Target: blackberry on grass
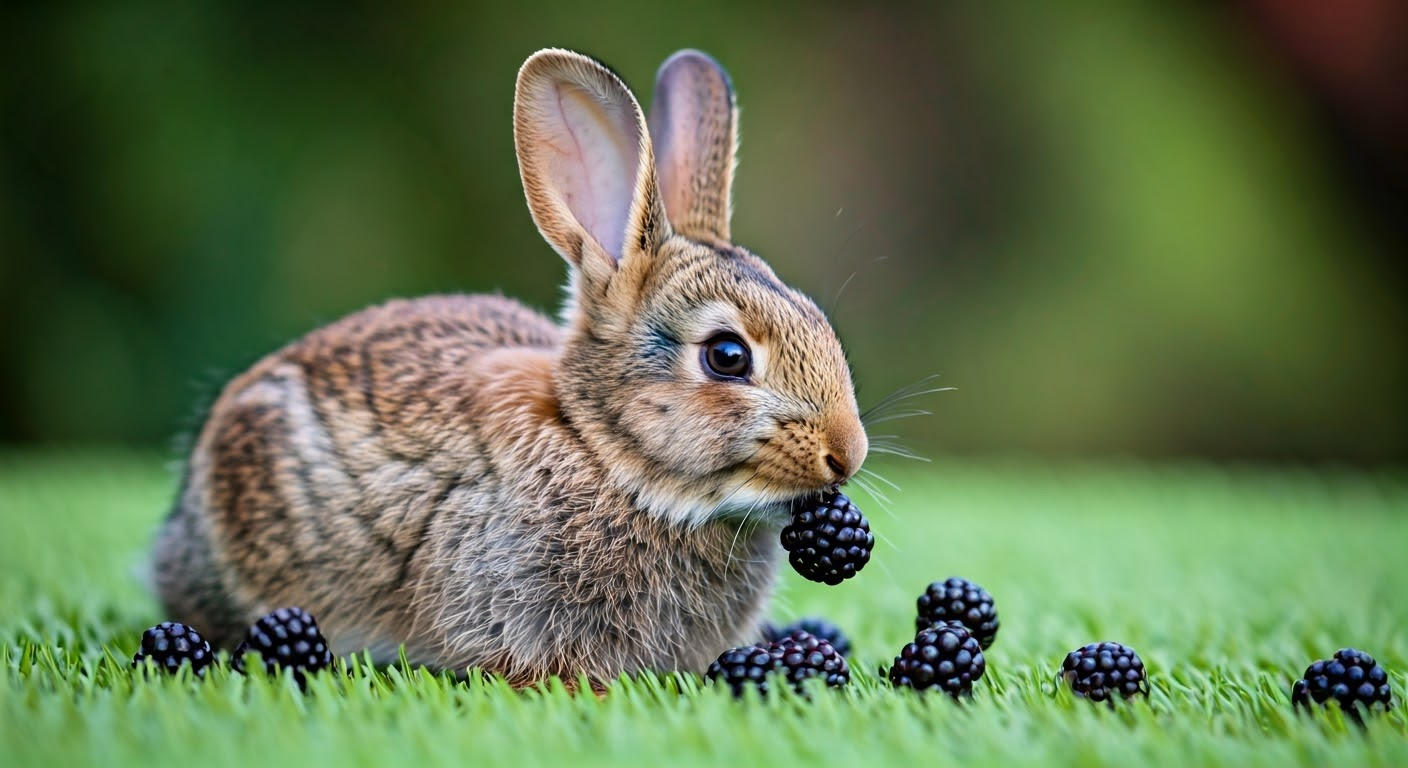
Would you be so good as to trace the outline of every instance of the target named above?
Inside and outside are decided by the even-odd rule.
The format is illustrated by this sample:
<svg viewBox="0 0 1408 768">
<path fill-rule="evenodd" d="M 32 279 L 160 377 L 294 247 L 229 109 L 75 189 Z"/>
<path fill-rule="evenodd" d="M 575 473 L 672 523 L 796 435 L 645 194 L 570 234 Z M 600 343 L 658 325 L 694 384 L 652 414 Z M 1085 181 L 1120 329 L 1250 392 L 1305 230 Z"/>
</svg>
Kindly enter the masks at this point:
<svg viewBox="0 0 1408 768">
<path fill-rule="evenodd" d="M 779 669 L 779 659 L 771 654 L 768 647 L 761 645 L 752 645 L 733 648 L 723 653 L 711 664 L 706 673 L 706 678 L 712 683 L 723 683 L 728 685 L 735 697 L 742 697 L 747 686 L 754 685 L 760 694 L 765 695 L 768 691 L 769 675 Z"/>
<path fill-rule="evenodd" d="M 828 641 L 841 656 L 850 656 L 851 642 L 839 627 L 823 618 L 806 617 L 781 627 L 768 622 L 763 625 L 763 638 L 765 642 L 775 642 L 802 632 Z"/>
<path fill-rule="evenodd" d="M 760 695 L 766 695 L 772 682 L 778 678 L 785 679 L 798 693 L 802 693 L 804 680 L 820 676 L 829 686 L 838 687 L 849 683 L 849 668 L 846 661 L 829 642 L 806 633 L 798 633 L 775 642 L 738 647 L 724 652 L 707 668 L 706 677 L 710 682 L 728 684 L 735 697 L 741 697 L 748 686 L 755 686 Z"/>
<path fill-rule="evenodd" d="M 789 682 L 800 692 L 804 681 L 812 677 L 821 676 L 828 686 L 835 687 L 846 685 L 850 679 L 848 663 L 844 657 L 828 640 L 800 631 L 768 645 L 769 653 L 777 659 Z"/>
<path fill-rule="evenodd" d="M 1138 695 L 1148 695 L 1146 671 L 1142 661 L 1133 649 L 1116 642 L 1103 642 L 1087 645 L 1066 655 L 1062 665 L 1061 677 L 1069 683 L 1076 694 L 1096 702 L 1104 701 L 1113 706 L 1116 693 L 1126 699 Z"/>
<path fill-rule="evenodd" d="M 1338 650 L 1332 659 L 1316 661 L 1307 668 L 1302 679 L 1295 681 L 1292 692 L 1292 702 L 1297 707 L 1310 708 L 1312 704 L 1326 705 L 1333 699 L 1354 721 L 1363 723 L 1358 708 L 1372 709 L 1379 704 L 1385 711 L 1392 707 L 1392 697 L 1387 672 L 1369 654 L 1350 648 Z"/>
<path fill-rule="evenodd" d="M 921 630 L 949 621 L 956 621 L 964 625 L 974 636 L 985 650 L 993 644 L 999 627 L 999 621 L 992 596 L 979 585 L 961 577 L 952 577 L 945 581 L 932 583 L 917 600 L 918 615 L 916 619 L 916 629 Z"/>
<path fill-rule="evenodd" d="M 134 655 L 132 665 L 134 669 L 142 667 L 145 660 L 150 659 L 158 666 L 168 672 L 176 672 L 183 663 L 189 663 L 194 673 L 202 677 L 214 658 L 210 644 L 195 629 L 177 622 L 165 622 L 144 631 L 138 652 Z"/>
<path fill-rule="evenodd" d="M 809 580 L 834 586 L 853 576 L 869 561 L 874 544 L 869 522 L 847 496 L 838 492 L 829 492 L 818 499 L 810 499 L 793 509 L 791 522 L 782 530 L 781 543 L 789 553 L 789 561 L 796 571 Z"/>
<path fill-rule="evenodd" d="M 905 646 L 888 671 L 889 682 L 898 687 L 909 687 L 919 690 L 937 687 L 955 698 L 971 695 L 972 684 L 984 674 L 986 663 L 980 644 L 968 629 L 960 624 L 949 623 L 921 630 L 912 642 Z"/>
<path fill-rule="evenodd" d="M 291 669 L 300 686 L 305 685 L 306 676 L 331 666 L 333 658 L 327 641 L 319 629 L 313 616 L 300 607 L 286 607 L 277 610 L 261 618 L 250 627 L 234 654 L 234 667 L 241 672 L 246 672 L 245 656 L 249 651 L 259 652 L 267 673 L 276 675 L 279 668 Z"/>
</svg>

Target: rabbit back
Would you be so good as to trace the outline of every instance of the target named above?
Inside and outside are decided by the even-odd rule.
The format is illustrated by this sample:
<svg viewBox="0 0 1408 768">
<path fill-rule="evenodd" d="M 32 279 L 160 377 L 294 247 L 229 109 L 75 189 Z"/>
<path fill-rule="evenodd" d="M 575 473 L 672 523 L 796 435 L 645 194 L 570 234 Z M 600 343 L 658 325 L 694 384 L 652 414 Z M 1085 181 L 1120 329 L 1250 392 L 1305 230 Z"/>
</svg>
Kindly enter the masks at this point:
<svg viewBox="0 0 1408 768">
<path fill-rule="evenodd" d="M 404 634 L 409 621 L 411 578 L 434 516 L 466 478 L 488 475 L 476 425 L 477 361 L 491 351 L 510 349 L 551 359 L 560 333 L 551 320 L 512 301 L 496 296 L 443 296 L 385 303 L 313 332 L 262 360 L 227 386 L 210 412 L 191 457 L 176 507 L 159 534 L 156 549 L 157 588 L 171 616 L 192 622 L 224 647 L 232 647 L 251 621 L 277 605 L 299 604 L 314 612 L 337 645 L 360 649 L 381 634 Z"/>
</svg>

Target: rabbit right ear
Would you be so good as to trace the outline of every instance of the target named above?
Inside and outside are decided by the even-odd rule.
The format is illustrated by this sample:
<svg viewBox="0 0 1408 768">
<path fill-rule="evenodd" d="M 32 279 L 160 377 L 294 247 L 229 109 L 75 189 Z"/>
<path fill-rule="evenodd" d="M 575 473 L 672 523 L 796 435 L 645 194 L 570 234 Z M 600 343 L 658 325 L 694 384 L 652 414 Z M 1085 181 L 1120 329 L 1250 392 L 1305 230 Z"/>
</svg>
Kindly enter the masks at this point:
<svg viewBox="0 0 1408 768">
<path fill-rule="evenodd" d="M 737 144 L 737 106 L 728 74 L 714 59 L 699 51 L 686 49 L 673 54 L 659 69 L 649 115 L 649 130 L 655 146 L 660 184 L 667 214 L 675 232 L 700 241 L 730 241 L 730 199 Z"/>
<path fill-rule="evenodd" d="M 559 49 L 546 49 L 531 55 L 519 72 L 515 97 L 514 131 L 521 176 L 532 216 L 541 233 L 564 258 L 596 284 L 609 282 L 619 263 L 637 254 L 648 256 L 671 231 L 657 189 L 653 152 L 640 106 L 620 79 L 603 65 L 583 55 Z"/>
</svg>

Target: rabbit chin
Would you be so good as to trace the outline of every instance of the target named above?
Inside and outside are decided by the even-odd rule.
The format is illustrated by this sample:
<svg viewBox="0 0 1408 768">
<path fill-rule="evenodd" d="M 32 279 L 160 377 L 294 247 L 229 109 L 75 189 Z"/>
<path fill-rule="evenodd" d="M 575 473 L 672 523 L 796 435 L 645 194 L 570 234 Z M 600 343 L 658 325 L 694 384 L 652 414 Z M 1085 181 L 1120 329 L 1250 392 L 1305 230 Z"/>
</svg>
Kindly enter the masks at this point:
<svg viewBox="0 0 1408 768">
<path fill-rule="evenodd" d="M 639 498 L 645 508 L 658 517 L 673 523 L 693 527 L 720 520 L 732 521 L 741 525 L 748 524 L 781 528 L 790 520 L 791 509 L 796 499 L 809 494 L 797 490 L 781 492 L 774 487 L 755 487 L 750 483 L 733 482 L 716 490 L 693 498 L 681 499 L 677 493 L 655 498 L 648 492 L 640 494 Z"/>
</svg>

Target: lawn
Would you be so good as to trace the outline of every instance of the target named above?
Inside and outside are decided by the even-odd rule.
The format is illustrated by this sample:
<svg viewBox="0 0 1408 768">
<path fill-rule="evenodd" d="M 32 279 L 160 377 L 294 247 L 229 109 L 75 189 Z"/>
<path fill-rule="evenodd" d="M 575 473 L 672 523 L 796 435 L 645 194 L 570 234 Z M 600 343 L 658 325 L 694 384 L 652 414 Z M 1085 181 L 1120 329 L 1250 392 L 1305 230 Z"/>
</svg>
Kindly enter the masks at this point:
<svg viewBox="0 0 1408 768">
<path fill-rule="evenodd" d="M 19 767 L 80 764 L 217 766 L 322 765 L 954 765 L 1408 765 L 1408 721 L 1402 701 L 1408 662 L 1408 479 L 1402 474 L 1195 465 L 1057 464 L 947 460 L 880 469 L 904 490 L 890 490 L 890 513 L 874 497 L 856 493 L 880 539 L 871 565 L 855 579 L 836 588 L 810 584 L 788 572 L 772 609 L 776 620 L 823 614 L 849 631 L 856 645 L 850 690 L 737 702 L 688 675 L 619 681 L 605 698 L 569 696 L 558 689 L 516 693 L 490 681 L 459 682 L 413 669 L 372 670 L 354 661 L 350 676 L 320 675 L 303 695 L 289 679 L 245 678 L 217 670 L 207 679 L 134 679 L 126 665 L 144 628 L 164 618 L 140 580 L 145 548 L 175 489 L 175 469 L 160 456 L 94 452 L 29 454 L 0 453 L 0 764 Z M 970 705 L 892 691 L 874 675 L 913 635 L 914 600 L 928 582 L 952 575 L 971 577 L 993 592 L 1003 625 Z M 1334 712 L 1311 720 L 1293 714 L 1288 689 L 1308 664 L 1345 645 L 1367 650 L 1389 669 L 1397 707 L 1361 731 Z M 1150 699 L 1112 712 L 1075 699 L 1050 681 L 1065 651 L 1102 639 L 1136 647 L 1151 671 Z"/>
</svg>

